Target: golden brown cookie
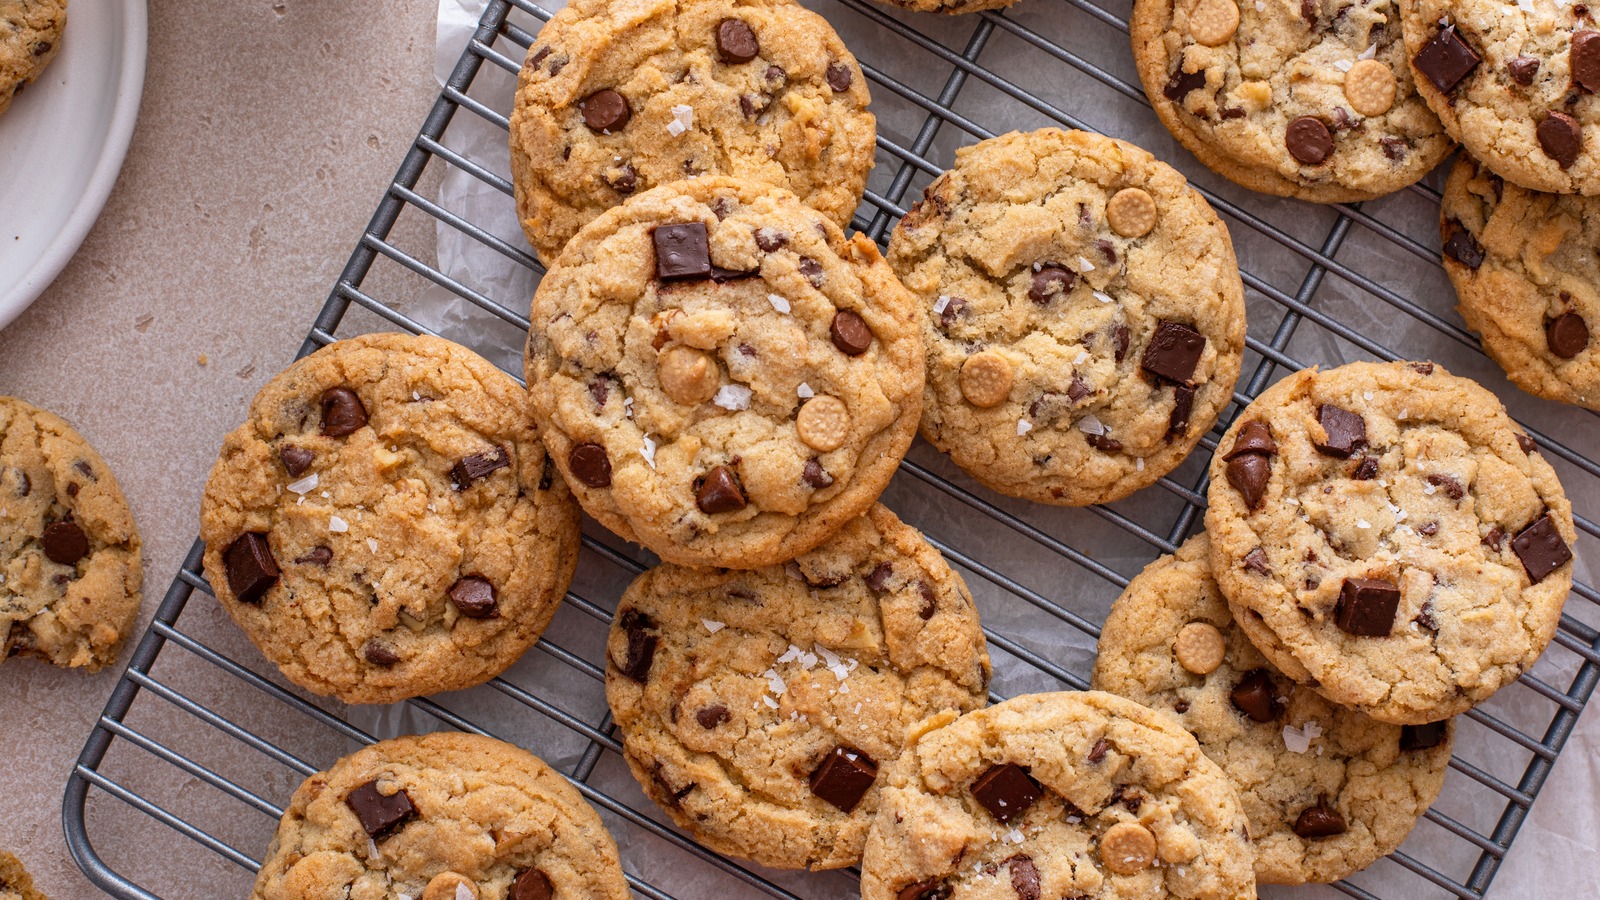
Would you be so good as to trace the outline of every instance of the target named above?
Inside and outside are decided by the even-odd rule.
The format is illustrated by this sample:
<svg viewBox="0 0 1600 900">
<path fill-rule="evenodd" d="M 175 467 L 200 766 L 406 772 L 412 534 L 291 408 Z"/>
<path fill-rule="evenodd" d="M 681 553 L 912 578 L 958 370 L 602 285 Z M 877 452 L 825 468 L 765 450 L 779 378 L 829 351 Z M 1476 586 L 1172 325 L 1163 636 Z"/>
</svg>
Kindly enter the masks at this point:
<svg viewBox="0 0 1600 900">
<path fill-rule="evenodd" d="M 0 0 L 0 114 L 6 111 L 15 95 L 21 92 L 26 85 L 35 81 L 59 50 L 67 16 L 67 0 Z"/>
</svg>

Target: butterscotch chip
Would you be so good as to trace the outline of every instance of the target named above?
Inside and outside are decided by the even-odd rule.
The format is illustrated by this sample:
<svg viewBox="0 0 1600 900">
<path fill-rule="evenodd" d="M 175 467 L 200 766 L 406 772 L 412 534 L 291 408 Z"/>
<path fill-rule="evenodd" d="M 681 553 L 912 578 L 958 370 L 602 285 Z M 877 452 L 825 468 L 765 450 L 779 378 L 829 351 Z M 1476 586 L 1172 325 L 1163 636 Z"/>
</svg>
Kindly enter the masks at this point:
<svg viewBox="0 0 1600 900">
<path fill-rule="evenodd" d="M 982 351 L 972 356 L 963 364 L 960 375 L 960 388 L 963 395 L 975 407 L 988 408 L 998 405 L 1008 397 L 1013 383 L 1013 370 L 1009 361 L 998 353 L 991 351 Z"/>
<path fill-rule="evenodd" d="M 801 441 L 813 449 L 823 452 L 831 451 L 843 445 L 849 433 L 850 423 L 850 413 L 843 401 L 831 396 L 819 396 L 805 403 L 797 415 L 796 427 Z"/>
<path fill-rule="evenodd" d="M 468 900 L 478 900 L 480 893 L 476 884 L 467 877 L 455 872 L 445 872 L 435 876 L 428 884 L 420 900 Z"/>
<path fill-rule="evenodd" d="M 1131 822 L 1121 822 L 1111 827 L 1100 839 L 1099 847 L 1102 863 L 1114 873 L 1122 875 L 1135 874 L 1151 866 L 1154 862 L 1157 850 L 1155 835 L 1142 825 Z"/>
<path fill-rule="evenodd" d="M 1188 30 L 1198 43 L 1210 47 L 1220 46 L 1234 36 L 1240 24 L 1240 13 L 1234 0 L 1200 0 L 1188 16 Z"/>
<path fill-rule="evenodd" d="M 1119 235 L 1129 238 L 1141 237 L 1149 233 L 1156 224 L 1157 210 L 1156 203 L 1149 193 L 1139 188 L 1127 188 L 1117 192 L 1107 203 L 1107 219 L 1113 230 Z"/>
<path fill-rule="evenodd" d="M 1386 64 L 1375 59 L 1364 59 L 1354 64 L 1345 76 L 1343 89 L 1346 97 L 1355 111 L 1364 116 L 1378 116 L 1387 112 L 1392 106 L 1396 97 L 1397 83 L 1392 70 Z"/>
<path fill-rule="evenodd" d="M 1175 640 L 1174 651 L 1177 660 L 1186 670 L 1199 675 L 1206 675 L 1216 670 L 1225 659 L 1226 643 L 1221 633 L 1216 627 L 1204 622 L 1191 622 L 1180 630 Z"/>
<path fill-rule="evenodd" d="M 720 371 L 714 360 L 704 352 L 686 346 L 674 346 L 661 353 L 657 361 L 657 372 L 663 391 L 675 402 L 686 405 L 698 405 L 711 399 L 716 393 L 720 384 Z"/>
</svg>

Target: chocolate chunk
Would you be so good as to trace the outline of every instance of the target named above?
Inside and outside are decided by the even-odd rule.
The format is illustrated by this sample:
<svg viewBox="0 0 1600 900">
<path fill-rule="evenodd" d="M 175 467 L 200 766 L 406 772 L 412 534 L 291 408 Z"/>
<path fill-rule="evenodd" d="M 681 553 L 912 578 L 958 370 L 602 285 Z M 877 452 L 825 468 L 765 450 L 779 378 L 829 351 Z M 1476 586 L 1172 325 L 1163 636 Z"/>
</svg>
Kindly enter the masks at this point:
<svg viewBox="0 0 1600 900">
<path fill-rule="evenodd" d="M 931 879 L 918 882 L 901 889 L 897 896 L 897 900 L 947 900 L 951 895 L 952 890 L 946 882 L 935 879 Z"/>
<path fill-rule="evenodd" d="M 1179 65 L 1174 71 L 1163 89 L 1163 96 L 1170 101 L 1181 104 L 1186 96 L 1193 91 L 1202 88 L 1206 85 L 1206 74 L 1204 70 L 1192 73 L 1183 71 L 1181 59 Z"/>
<path fill-rule="evenodd" d="M 1465 490 L 1461 483 L 1453 477 L 1448 475 L 1434 473 L 1426 476 L 1425 481 L 1429 484 L 1444 491 L 1451 500 L 1458 501 L 1464 497 Z"/>
<path fill-rule="evenodd" d="M 1402 751 L 1412 751 L 1430 749 L 1438 746 L 1445 740 L 1447 722 L 1435 722 L 1419 725 L 1408 725 L 1402 726 L 1399 746 Z"/>
<path fill-rule="evenodd" d="M 1474 270 L 1480 267 L 1485 257 L 1484 250 L 1473 235 L 1456 219 L 1448 219 L 1444 226 L 1443 251 L 1446 256 Z"/>
<path fill-rule="evenodd" d="M 1434 632 L 1438 632 L 1438 623 L 1435 617 L 1435 611 L 1431 597 L 1424 602 L 1418 614 L 1413 620 L 1419 627 Z"/>
<path fill-rule="evenodd" d="M 230 589 L 239 602 L 256 604 L 279 580 L 280 571 L 271 551 L 266 533 L 246 532 L 234 540 L 224 551 L 223 559 Z"/>
<path fill-rule="evenodd" d="M 720 704 L 704 707 L 696 711 L 696 721 L 703 728 L 708 730 L 713 729 L 731 720 L 731 715 L 727 706 Z"/>
<path fill-rule="evenodd" d="M 764 81 L 778 85 L 786 81 L 787 72 L 781 67 L 775 64 L 770 64 L 764 73 Z"/>
<path fill-rule="evenodd" d="M 1110 747 L 1109 741 L 1104 738 L 1099 738 L 1092 747 L 1087 755 L 1087 761 L 1091 764 L 1097 764 L 1103 761 Z"/>
<path fill-rule="evenodd" d="M 1291 122 L 1286 131 L 1285 144 L 1290 154 L 1299 161 L 1307 165 L 1319 165 L 1330 155 L 1333 149 L 1332 136 L 1326 124 L 1319 119 L 1309 116 L 1302 116 Z"/>
<path fill-rule="evenodd" d="M 1353 480 L 1371 480 L 1377 476 L 1379 466 L 1377 457 L 1368 455 L 1361 458 L 1352 469 L 1351 476 Z"/>
<path fill-rule="evenodd" d="M 719 284 L 756 277 L 760 274 L 759 269 L 747 270 L 731 270 L 712 265 L 710 276 L 712 281 Z"/>
<path fill-rule="evenodd" d="M 66 485 L 65 490 L 69 497 L 76 497 L 81 489 L 80 485 L 76 482 L 70 482 Z"/>
<path fill-rule="evenodd" d="M 1114 360 L 1120 363 L 1125 357 L 1129 346 L 1130 332 L 1126 325 L 1118 324 L 1113 331 Z"/>
<path fill-rule="evenodd" d="M 769 108 L 769 103 L 764 95 L 758 96 L 746 93 L 741 95 L 739 100 L 741 113 L 746 120 L 754 120 Z"/>
<path fill-rule="evenodd" d="M 592 131 L 599 133 L 607 133 L 624 128 L 631 118 L 631 110 L 627 101 L 618 91 L 605 89 L 594 93 L 580 101 L 578 105 L 587 127 Z"/>
<path fill-rule="evenodd" d="M 1325 433 L 1325 440 L 1321 442 L 1313 441 L 1315 448 L 1323 454 L 1346 459 L 1356 450 L 1367 445 L 1365 420 L 1358 414 L 1331 404 L 1323 404 L 1318 407 L 1318 421 Z"/>
<path fill-rule="evenodd" d="M 788 236 L 777 230 L 769 227 L 760 227 L 754 233 L 754 238 L 758 248 L 764 252 L 773 252 L 788 244 Z"/>
<path fill-rule="evenodd" d="M 1434 363 L 1425 361 L 1423 362 L 1417 362 L 1407 363 L 1408 367 L 1419 374 L 1426 376 L 1432 375 L 1435 369 Z"/>
<path fill-rule="evenodd" d="M 826 756 L 821 764 L 810 776 L 810 788 L 816 796 L 846 813 L 851 812 L 874 783 L 877 773 L 877 764 L 871 758 L 857 750 L 838 746 Z"/>
<path fill-rule="evenodd" d="M 333 555 L 331 549 L 325 546 L 317 546 L 303 556 L 295 558 L 293 562 L 297 564 L 307 564 L 325 567 L 331 562 Z"/>
<path fill-rule="evenodd" d="M 802 473 L 802 480 L 809 486 L 816 489 L 821 489 L 831 486 L 834 480 L 821 465 L 816 458 L 806 460 Z"/>
<path fill-rule="evenodd" d="M 1519 446 L 1525 454 L 1530 454 L 1536 451 L 1537 447 L 1536 443 L 1527 435 L 1519 432 L 1515 436 Z"/>
<path fill-rule="evenodd" d="M 1585 349 L 1589 341 L 1589 330 L 1584 320 L 1579 314 L 1570 311 L 1562 314 L 1549 321 L 1546 326 L 1546 332 L 1548 347 L 1553 354 L 1563 359 L 1572 359 Z"/>
<path fill-rule="evenodd" d="M 1085 440 L 1092 447 L 1103 452 L 1111 453 L 1120 452 L 1123 446 L 1121 442 L 1105 435 L 1095 434 L 1085 434 Z"/>
<path fill-rule="evenodd" d="M 1186 435 L 1191 421 L 1193 403 L 1196 392 L 1195 388 L 1184 385 L 1174 385 L 1174 405 L 1169 417 L 1169 424 L 1167 432 L 1168 439 Z"/>
<path fill-rule="evenodd" d="M 1498 553 L 1501 549 L 1505 534 L 1502 528 L 1498 525 L 1494 525 L 1490 529 L 1479 541 Z"/>
<path fill-rule="evenodd" d="M 611 484 L 612 468 L 607 454 L 604 448 L 598 444 L 585 442 L 575 445 L 569 453 L 568 463 L 573 476 L 584 485 L 594 488 L 605 488 Z"/>
<path fill-rule="evenodd" d="M 1379 144 L 1386 158 L 1395 162 L 1401 161 L 1411 147 L 1404 139 L 1392 136 L 1384 136 L 1379 138 Z"/>
<path fill-rule="evenodd" d="M 703 222 L 658 225 L 653 231 L 652 236 L 656 258 L 655 269 L 658 280 L 702 279 L 711 276 L 711 266 L 707 229 Z"/>
<path fill-rule="evenodd" d="M 1192 377 L 1206 346 L 1206 338 L 1189 325 L 1163 320 L 1159 324 L 1141 360 L 1141 368 L 1155 375 L 1176 383 L 1193 386 Z"/>
<path fill-rule="evenodd" d="M 493 585 L 486 579 L 477 575 L 470 575 L 460 578 L 448 591 L 450 598 L 461 613 L 468 618 L 483 619 L 497 617 L 498 605 Z"/>
<path fill-rule="evenodd" d="M 1438 521 L 1430 521 L 1423 524 L 1417 528 L 1418 533 L 1424 536 L 1432 536 L 1438 533 L 1439 527 Z"/>
<path fill-rule="evenodd" d="M 841 352 L 852 357 L 862 355 L 869 349 L 873 341 L 873 333 L 863 318 L 853 310 L 839 310 L 833 318 L 830 328 L 830 336 L 833 344 Z"/>
<path fill-rule="evenodd" d="M 965 299 L 951 296 L 943 311 L 939 314 L 941 327 L 947 331 L 954 324 L 956 320 L 964 315 L 968 305 Z"/>
<path fill-rule="evenodd" d="M 731 64 L 738 64 L 748 62 L 756 58 L 760 51 L 759 41 L 753 29 L 743 20 L 735 18 L 722 19 L 715 29 L 715 41 L 722 61 Z"/>
<path fill-rule="evenodd" d="M 883 593 L 888 587 L 888 582 L 894 571 L 892 564 L 888 562 L 883 562 L 876 566 L 864 579 L 869 589 L 877 593 Z"/>
<path fill-rule="evenodd" d="M 1110 241 L 1106 239 L 1096 239 L 1096 246 L 1108 263 L 1114 265 L 1117 261 L 1117 255 L 1114 244 Z"/>
<path fill-rule="evenodd" d="M 1249 510 L 1254 510 L 1259 507 L 1265 495 L 1271 474 L 1271 464 L 1266 455 L 1257 453 L 1247 453 L 1228 460 L 1226 467 L 1226 479 L 1240 494 Z"/>
<path fill-rule="evenodd" d="M 1028 296 L 1035 304 L 1046 305 L 1057 295 L 1064 296 L 1073 289 L 1076 279 L 1076 274 L 1054 263 L 1043 266 L 1033 273 Z"/>
<path fill-rule="evenodd" d="M 974 799 L 1001 823 L 1005 824 L 1020 816 L 1044 794 L 1042 788 L 1023 767 L 1013 763 L 1006 763 L 989 769 L 975 780 L 970 789 Z"/>
<path fill-rule="evenodd" d="M 1322 796 L 1315 805 L 1301 812 L 1292 828 L 1298 836 L 1308 839 L 1317 839 L 1340 835 L 1347 831 L 1346 821 L 1341 813 L 1329 804 L 1326 796 Z"/>
<path fill-rule="evenodd" d="M 553 49 L 548 46 L 534 48 L 531 56 L 527 62 L 528 66 L 536 68 L 549 56 Z"/>
<path fill-rule="evenodd" d="M 280 460 L 289 476 L 298 477 L 303 474 L 315 459 L 315 453 L 311 450 L 288 444 L 283 444 L 279 451 Z"/>
<path fill-rule="evenodd" d="M 507 900 L 551 900 L 555 895 L 554 888 L 546 874 L 537 869 L 527 869 L 520 873 L 513 883 L 507 896 Z"/>
<path fill-rule="evenodd" d="M 1480 64 L 1481 56 L 1461 39 L 1454 26 L 1441 29 L 1412 59 L 1415 67 L 1435 88 L 1447 94 Z"/>
<path fill-rule="evenodd" d="M 1572 82 L 1589 94 L 1600 90 L 1600 31 L 1585 29 L 1574 32 L 1571 37 L 1569 64 Z"/>
<path fill-rule="evenodd" d="M 45 556 L 52 561 L 61 565 L 72 566 L 89 553 L 89 546 L 87 537 L 79 525 L 71 520 L 52 523 L 45 528 L 41 537 L 42 548 Z"/>
<path fill-rule="evenodd" d="M 1248 672 L 1231 691 L 1230 698 L 1233 705 L 1253 721 L 1260 723 L 1268 723 L 1277 719 L 1282 712 L 1282 708 L 1275 695 L 1275 688 L 1267 671 L 1259 668 Z"/>
<path fill-rule="evenodd" d="M 346 437 L 368 424 L 368 414 L 358 395 L 353 391 L 344 387 L 333 387 L 324 391 L 320 399 L 322 423 L 321 434 L 330 437 Z"/>
<path fill-rule="evenodd" d="M 623 675 L 641 684 L 647 679 L 657 645 L 657 637 L 646 629 L 655 629 L 655 623 L 649 616 L 631 609 L 621 613 L 621 625 L 625 632 L 627 639 L 626 658 L 619 668 Z"/>
<path fill-rule="evenodd" d="M 354 812 L 363 828 L 372 839 L 379 840 L 393 833 L 418 814 L 416 809 L 405 790 L 398 790 L 387 797 L 379 791 L 376 781 L 371 781 L 353 790 L 345 798 L 346 805 Z"/>
<path fill-rule="evenodd" d="M 1070 402 L 1076 403 L 1082 400 L 1093 392 L 1078 372 L 1074 372 L 1066 393 Z M 1030 415 L 1038 415 L 1038 410 L 1030 406 Z M 1044 399 L 1041 395 L 1040 402 Z"/>
<path fill-rule="evenodd" d="M 1564 169 L 1570 166 L 1576 160 L 1582 145 L 1581 128 L 1576 119 L 1566 113 L 1551 111 L 1537 126 L 1536 133 L 1540 146 L 1548 156 Z"/>
<path fill-rule="evenodd" d="M 1269 561 L 1262 547 L 1256 547 L 1247 553 L 1242 560 L 1244 568 L 1257 574 L 1264 576 L 1271 574 Z"/>
<path fill-rule="evenodd" d="M 922 602 L 918 612 L 919 618 L 925 621 L 930 620 L 937 611 L 938 606 L 936 594 L 931 584 L 924 580 L 919 579 L 917 583 L 918 589 Z"/>
<path fill-rule="evenodd" d="M 1316 0 L 1300 0 L 1300 14 L 1302 19 L 1310 26 L 1316 26 L 1321 4 Z"/>
<path fill-rule="evenodd" d="M 1238 431 L 1232 449 L 1225 455 L 1224 460 L 1230 460 L 1245 454 L 1259 454 L 1274 455 L 1279 451 L 1269 424 L 1261 420 L 1250 420 L 1241 425 Z"/>
<path fill-rule="evenodd" d="M 842 93 L 849 90 L 853 81 L 852 71 L 844 64 L 836 62 L 828 66 L 825 73 L 825 79 L 832 90 L 836 93 Z"/>
<path fill-rule="evenodd" d="M 20 469 L 12 469 L 16 477 L 16 496 L 20 498 L 27 498 L 31 493 L 31 479 L 28 474 Z"/>
<path fill-rule="evenodd" d="M 1017 854 L 1005 860 L 1002 865 L 1009 866 L 1011 885 L 1020 900 L 1039 900 L 1041 879 L 1039 871 L 1031 857 L 1023 854 Z"/>
<path fill-rule="evenodd" d="M 1391 633 L 1400 598 L 1400 591 L 1394 583 L 1380 579 L 1348 578 L 1343 581 L 1335 613 L 1335 624 L 1342 630 L 1355 636 L 1385 637 Z"/>
<path fill-rule="evenodd" d="M 1521 562 L 1531 581 L 1536 584 L 1573 558 L 1572 553 L 1560 533 L 1553 519 L 1546 513 L 1521 531 L 1511 541 L 1511 548 Z"/>
<path fill-rule="evenodd" d="M 473 482 L 488 477 L 493 471 L 510 466 L 509 455 L 503 447 L 495 446 L 489 450 L 463 458 L 451 469 L 451 481 L 456 490 L 464 490 Z"/>
<path fill-rule="evenodd" d="M 607 183 L 616 191 L 623 194 L 629 194 L 635 191 L 638 185 L 638 172 L 630 163 L 623 163 L 615 175 L 607 177 Z"/>
<path fill-rule="evenodd" d="M 1540 68 L 1540 62 L 1537 58 L 1526 55 L 1520 55 L 1508 61 L 1507 70 L 1514 81 L 1523 86 L 1530 86 Z"/>
<path fill-rule="evenodd" d="M 363 646 L 363 656 L 371 664 L 386 667 L 392 666 L 400 661 L 399 655 L 391 648 L 376 640 L 370 640 Z"/>
<path fill-rule="evenodd" d="M 821 288 L 824 277 L 824 272 L 820 263 L 808 256 L 800 256 L 797 265 L 798 270 L 814 288 Z"/>
<path fill-rule="evenodd" d="M 1174 703 L 1174 711 L 1179 714 L 1183 714 L 1189 711 L 1190 705 L 1188 701 L 1183 700 L 1179 700 Z"/>
<path fill-rule="evenodd" d="M 715 514 L 740 510 L 746 507 L 747 501 L 734 471 L 726 466 L 717 466 L 697 481 L 696 489 L 696 502 L 699 509 L 706 514 Z"/>
<path fill-rule="evenodd" d="M 610 396 L 612 376 L 608 374 L 603 374 L 590 381 L 587 387 L 589 393 L 597 408 L 603 410 Z M 664 328 L 661 333 L 665 333 Z M 655 349 L 660 349 L 658 345 Z"/>
</svg>

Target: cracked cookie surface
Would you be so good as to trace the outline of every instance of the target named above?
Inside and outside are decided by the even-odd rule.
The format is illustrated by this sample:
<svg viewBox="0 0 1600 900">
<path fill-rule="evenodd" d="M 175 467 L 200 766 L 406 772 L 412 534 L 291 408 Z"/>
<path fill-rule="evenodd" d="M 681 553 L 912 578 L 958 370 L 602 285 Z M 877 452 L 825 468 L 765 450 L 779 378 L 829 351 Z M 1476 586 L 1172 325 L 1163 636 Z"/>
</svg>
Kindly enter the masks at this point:
<svg viewBox="0 0 1600 900">
<path fill-rule="evenodd" d="M 559 605 L 577 562 L 578 505 L 548 462 L 523 391 L 511 378 L 463 347 L 432 337 L 372 333 L 334 343 L 297 362 L 267 383 L 251 404 L 247 421 L 228 436 L 206 486 L 201 515 L 207 577 L 224 609 L 286 677 L 309 690 L 355 703 L 379 703 L 476 685 L 500 673 L 536 641 Z"/>
<path fill-rule="evenodd" d="M 1151 483 L 1180 463 L 1230 400 L 1246 335 L 1243 290 L 1228 231 L 1180 174 L 1131 144 L 1082 132 L 1045 129 L 1001 136 L 958 151 L 954 167 L 932 183 L 894 232 L 888 258 L 916 299 L 926 346 L 928 376 L 921 429 L 925 438 L 973 476 L 1001 493 L 1047 503 L 1079 505 L 1115 500 Z"/>
<path fill-rule="evenodd" d="M 5 112 L 14 98 L 26 85 L 35 81 L 59 50 L 67 16 L 67 0 L 0 0 L 0 113 Z"/>
<path fill-rule="evenodd" d="M 527 382 L 553 458 L 590 515 L 625 539 L 642 542 L 669 563 L 751 568 L 782 562 L 810 549 L 871 506 L 888 482 L 913 437 L 922 402 L 923 350 L 910 298 L 871 242 L 861 235 L 847 240 L 833 223 L 782 189 L 742 179 L 703 177 L 654 189 L 605 214 L 579 233 L 540 284 L 533 301 L 526 361 Z"/>
<path fill-rule="evenodd" d="M 1212 541 L 1214 574 L 1240 626 L 1280 671 L 1331 699 L 1385 722 L 1420 725 L 1464 712 L 1528 670 L 1553 636 L 1572 580 L 1571 545 L 1576 537 L 1570 507 L 1555 473 L 1490 392 L 1431 363 L 1354 363 L 1326 371 L 1301 370 L 1268 389 L 1238 417 L 1213 458 L 1206 525 Z"/>
<path fill-rule="evenodd" d="M 1519 387 L 1537 396 L 1600 410 L 1600 354 L 1590 349 L 1591 322 L 1600 327 L 1600 198 L 1541 193 L 1507 182 L 1463 156 L 1454 166 L 1440 203 L 1444 267 L 1458 295 L 1458 308 L 1469 327 L 1480 334 L 1484 349 Z"/>
<path fill-rule="evenodd" d="M 519 215 L 528 238 L 548 265 L 581 226 L 634 194 L 687 177 L 725 174 L 762 180 L 788 189 L 843 228 L 859 203 L 874 156 L 875 125 L 866 80 L 853 57 L 825 19 L 788 0 L 574 0 L 542 27 L 521 71 L 511 123 L 511 159 Z"/>
<path fill-rule="evenodd" d="M 919 533 L 876 505 L 827 542 L 789 564 L 748 571 L 700 570 L 664 565 L 641 575 L 622 598 L 608 641 L 607 698 L 623 737 L 624 756 L 645 791 L 682 827 L 712 849 L 780 868 L 834 869 L 859 862 L 868 824 L 878 805 L 877 770 L 898 756 L 910 729 L 926 717 L 976 709 L 985 703 L 991 669 L 976 609 L 963 581 Z"/>
<path fill-rule="evenodd" d="M 1245 900 L 1256 895 L 1247 822 L 1233 788 L 1221 771 L 1171 717 L 1107 693 L 1090 691 L 1023 695 L 923 733 L 883 775 L 879 809 L 869 833 L 862 869 L 862 900 L 925 900 L 953 896 L 1146 898 L 1155 897 Z"/>
<path fill-rule="evenodd" d="M 1279 674 L 1238 628 L 1212 576 L 1209 540 L 1202 533 L 1148 566 L 1117 599 L 1101 633 L 1093 678 L 1094 687 L 1174 714 L 1235 785 L 1250 823 L 1258 882 L 1285 884 L 1337 881 L 1397 849 L 1440 791 L 1446 775 L 1453 738 L 1453 723 L 1416 727 L 1387 724 L 1335 704 Z"/>
<path fill-rule="evenodd" d="M 1451 143 L 1437 118 L 1414 90 L 1394 0 L 1137 0 L 1130 24 L 1135 59 L 1147 96 L 1168 130 L 1209 168 L 1252 190 L 1320 202 L 1345 202 L 1376 198 L 1416 182 L 1448 153 Z"/>
<path fill-rule="evenodd" d="M 251 900 L 382 900 L 403 896 L 421 900 L 522 900 L 526 898 L 576 897 L 625 900 L 630 896 L 613 839 L 599 817 L 565 778 L 527 751 L 488 737 L 456 733 L 437 733 L 382 741 L 341 759 L 327 771 L 310 776 L 295 793 L 282 818 L 250 895 Z"/>
<path fill-rule="evenodd" d="M 66 421 L 51 413 L 12 397 L 0 397 L 0 661 L 19 655 L 33 656 L 59 666 L 97 671 L 114 662 L 139 613 L 142 584 L 141 541 L 124 496 L 105 461 Z"/>
</svg>

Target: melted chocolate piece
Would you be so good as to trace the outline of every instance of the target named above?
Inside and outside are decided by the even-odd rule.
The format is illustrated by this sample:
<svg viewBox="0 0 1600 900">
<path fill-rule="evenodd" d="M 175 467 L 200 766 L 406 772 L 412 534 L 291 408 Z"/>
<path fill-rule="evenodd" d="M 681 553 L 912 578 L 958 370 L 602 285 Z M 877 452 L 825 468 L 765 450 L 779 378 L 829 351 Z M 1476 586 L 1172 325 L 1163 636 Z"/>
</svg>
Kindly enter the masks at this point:
<svg viewBox="0 0 1600 900">
<path fill-rule="evenodd" d="M 380 840 L 392 834 L 417 815 L 417 811 L 405 790 L 399 790 L 388 797 L 379 792 L 376 781 L 371 781 L 353 790 L 345 799 L 345 804 L 354 812 L 363 828 L 373 840 Z"/>
<path fill-rule="evenodd" d="M 851 813 L 874 783 L 878 767 L 872 759 L 859 751 L 841 746 L 834 749 L 810 777 L 810 786 L 813 793 L 821 799 L 846 813 Z"/>
<path fill-rule="evenodd" d="M 224 550 L 223 559 L 230 589 L 239 602 L 255 604 L 279 581 L 280 571 L 271 551 L 266 533 L 247 532 L 240 535 Z"/>
<path fill-rule="evenodd" d="M 1355 636 L 1386 637 L 1391 633 L 1401 594 L 1397 586 L 1391 582 L 1379 579 L 1347 578 L 1342 585 L 1335 613 L 1335 624 L 1342 630 Z"/>
<path fill-rule="evenodd" d="M 970 789 L 974 799 L 990 813 L 999 823 L 1005 824 L 1020 816 L 1043 795 L 1043 789 L 1022 766 L 1012 763 L 1006 763 L 989 769 L 975 780 Z"/>
</svg>

